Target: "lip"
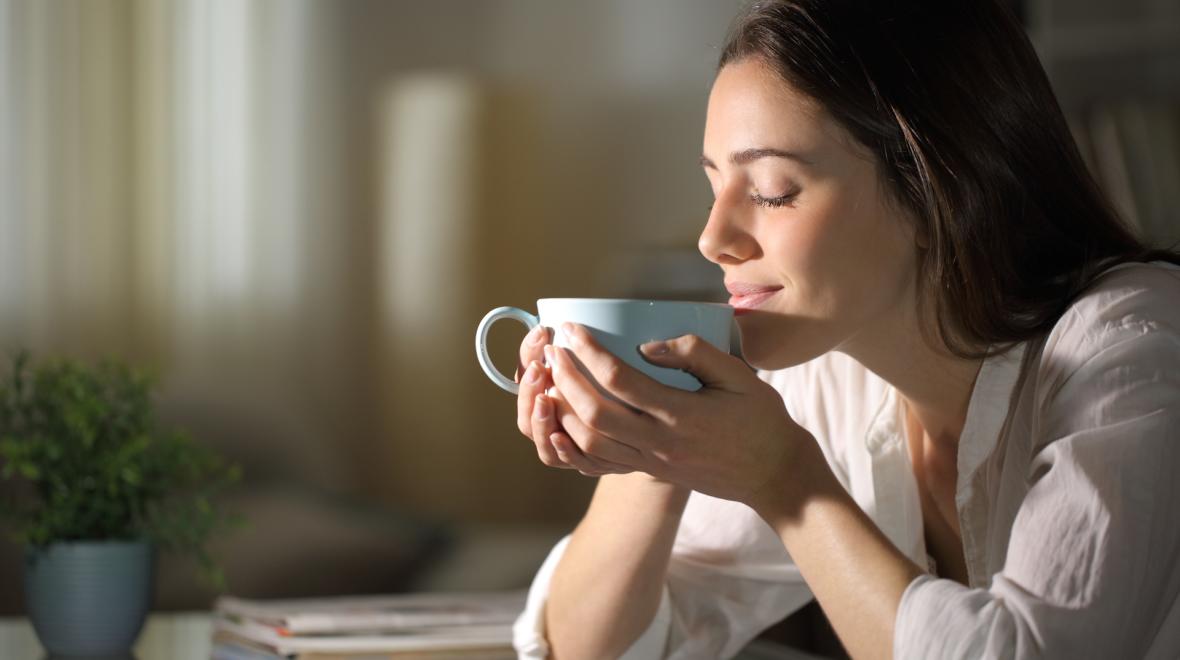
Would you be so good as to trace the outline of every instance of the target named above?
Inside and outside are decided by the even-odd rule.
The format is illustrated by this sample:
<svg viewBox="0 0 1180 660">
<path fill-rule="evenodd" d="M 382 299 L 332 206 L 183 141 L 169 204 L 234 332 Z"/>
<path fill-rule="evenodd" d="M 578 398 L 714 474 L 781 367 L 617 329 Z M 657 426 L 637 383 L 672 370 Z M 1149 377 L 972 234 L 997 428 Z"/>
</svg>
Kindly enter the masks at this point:
<svg viewBox="0 0 1180 660">
<path fill-rule="evenodd" d="M 735 315 L 756 309 L 781 290 L 783 286 L 772 286 L 741 282 L 727 282 L 726 287 L 731 295 L 729 304 L 735 308 Z"/>
</svg>

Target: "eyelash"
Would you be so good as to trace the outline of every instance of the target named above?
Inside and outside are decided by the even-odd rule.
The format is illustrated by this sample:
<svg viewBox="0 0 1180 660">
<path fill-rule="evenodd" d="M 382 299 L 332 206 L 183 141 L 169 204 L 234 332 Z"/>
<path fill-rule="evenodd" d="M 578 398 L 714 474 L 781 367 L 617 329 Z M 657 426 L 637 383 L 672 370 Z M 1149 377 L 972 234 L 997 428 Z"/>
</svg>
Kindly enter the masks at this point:
<svg viewBox="0 0 1180 660">
<path fill-rule="evenodd" d="M 791 205 L 798 193 L 791 193 L 776 197 L 767 198 L 755 193 L 748 196 L 750 201 L 757 205 L 769 208 L 779 208 L 785 206 Z M 710 212 L 713 208 L 714 204 L 710 203 L 707 208 Z"/>
<path fill-rule="evenodd" d="M 767 198 L 755 193 L 749 196 L 750 200 L 757 205 L 769 208 L 777 208 L 788 205 L 794 200 L 796 193 L 790 193 L 776 197 Z"/>
</svg>

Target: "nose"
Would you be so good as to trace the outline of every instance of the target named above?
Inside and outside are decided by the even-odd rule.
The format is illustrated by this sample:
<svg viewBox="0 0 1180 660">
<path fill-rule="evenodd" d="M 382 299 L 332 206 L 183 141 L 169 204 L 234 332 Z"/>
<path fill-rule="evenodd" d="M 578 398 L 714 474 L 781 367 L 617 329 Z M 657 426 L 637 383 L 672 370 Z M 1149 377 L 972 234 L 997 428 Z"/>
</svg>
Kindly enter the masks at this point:
<svg viewBox="0 0 1180 660">
<path fill-rule="evenodd" d="M 698 240 L 698 250 L 710 261 L 719 265 L 736 265 L 758 256 L 760 249 L 756 239 L 745 225 L 749 222 L 747 211 L 742 208 L 740 195 L 729 194 L 722 192 L 717 197 L 712 207 L 706 224 Z"/>
</svg>

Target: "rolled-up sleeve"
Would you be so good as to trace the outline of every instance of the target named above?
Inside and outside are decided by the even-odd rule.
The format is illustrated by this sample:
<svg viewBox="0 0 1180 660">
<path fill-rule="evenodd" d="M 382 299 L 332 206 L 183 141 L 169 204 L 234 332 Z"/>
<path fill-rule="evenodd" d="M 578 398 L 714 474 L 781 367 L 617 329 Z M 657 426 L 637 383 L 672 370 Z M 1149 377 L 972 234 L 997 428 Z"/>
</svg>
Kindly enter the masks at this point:
<svg viewBox="0 0 1180 660">
<path fill-rule="evenodd" d="M 894 658 L 1055 658 L 1180 657 L 1180 560 L 1180 349 L 1180 326 L 1171 312 L 1145 319 L 1119 307 L 1129 301 L 1120 300 L 1103 309 L 1098 321 L 1072 328 L 1070 342 L 1048 343 L 1038 376 L 1038 415 L 1031 431 L 1036 442 L 1027 478 L 1030 487 L 1013 524 L 1002 571 L 993 576 L 989 588 L 972 588 L 927 575 L 916 578 L 903 594 L 896 620 L 893 654 Z"/>
</svg>

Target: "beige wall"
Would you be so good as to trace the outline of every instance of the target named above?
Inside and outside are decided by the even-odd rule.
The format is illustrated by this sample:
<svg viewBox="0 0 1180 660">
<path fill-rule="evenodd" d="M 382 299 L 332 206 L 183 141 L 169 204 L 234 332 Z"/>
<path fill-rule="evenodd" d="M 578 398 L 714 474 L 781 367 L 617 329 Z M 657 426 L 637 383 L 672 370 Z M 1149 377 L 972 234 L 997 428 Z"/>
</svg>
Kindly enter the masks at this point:
<svg viewBox="0 0 1180 660">
<path fill-rule="evenodd" d="M 421 508 L 483 521 L 572 520 L 581 511 L 592 483 L 571 473 L 544 469 L 515 428 L 512 398 L 487 382 L 474 362 L 470 337 L 483 312 L 502 303 L 530 307 L 536 298 L 553 295 L 628 295 L 626 279 L 612 276 L 613 255 L 635 245 L 677 244 L 691 247 L 704 216 L 708 190 L 696 166 L 704 104 L 719 41 L 729 18 L 729 3 L 555 3 L 519 1 L 467 3 L 463 15 L 446 5 L 348 2 L 336 27 L 340 35 L 348 150 L 354 175 L 349 200 L 357 218 L 379 218 L 372 165 L 380 161 L 371 132 L 374 102 L 387 82 L 421 72 L 448 72 L 470 77 L 481 91 L 483 137 L 478 149 L 480 200 L 473 214 L 474 273 L 455 327 L 438 329 L 436 354 L 389 365 L 402 387 L 374 403 L 401 413 L 380 416 L 383 462 L 372 464 L 369 477 L 383 496 Z M 523 329 L 497 327 L 492 352 L 508 370 Z M 376 327 L 375 344 L 393 342 Z"/>
<path fill-rule="evenodd" d="M 691 256 L 710 193 L 696 162 L 712 68 L 738 0 L 458 0 L 447 2 L 332 0 L 0 0 L 0 347 L 85 356 L 115 354 L 159 369 L 164 417 L 247 465 L 247 488 L 283 480 L 436 519 L 499 524 L 573 524 L 594 484 L 572 472 L 546 469 L 515 429 L 513 399 L 486 380 L 475 362 L 471 336 L 485 310 L 548 296 L 708 295 L 720 285 L 719 273 Z M 1072 101 L 1131 85 L 1175 94 L 1177 5 L 1171 0 L 1099 1 L 1029 0 L 1033 29 Z M 330 548 L 374 530 L 371 518 L 348 523 L 324 502 L 303 508 L 281 496 L 265 500 L 256 533 L 228 552 L 241 576 L 286 562 L 258 594 L 305 588 L 289 576 L 324 577 L 323 590 L 344 589 L 327 574 L 357 564 L 354 586 L 384 589 L 348 547 L 335 563 L 309 551 L 309 535 Z M 439 141 L 471 168 L 453 182 L 437 167 L 429 185 L 439 201 L 400 211 L 387 165 L 414 166 L 387 138 L 389 90 L 422 77 L 454 82 L 470 102 L 469 139 Z M 420 282 L 395 260 L 417 247 L 387 243 L 408 222 L 436 251 L 454 241 L 453 268 L 439 258 L 422 260 Z M 1086 25 L 1126 20 L 1150 28 L 1141 48 L 1138 31 L 1101 31 L 1131 62 L 1113 63 Z M 409 319 L 404 303 L 404 277 L 437 295 L 439 304 Z M 494 332 L 492 355 L 508 370 L 523 329 L 508 326 Z M 0 565 L 16 571 L 17 549 L 0 544 Z M 373 567 L 390 560 L 387 546 L 370 548 Z M 291 539 L 281 556 L 269 547 L 279 537 Z M 0 611 L 15 608 L 8 592 L 0 592 Z M 659 267 L 633 270 L 659 253 Z M 455 232 L 440 240 L 435 222 Z M 303 562 L 327 568 L 309 575 Z"/>
<path fill-rule="evenodd" d="M 515 429 L 513 399 L 486 381 L 473 360 L 472 333 L 483 312 L 502 303 L 530 307 L 537 298 L 555 295 L 626 295 L 635 289 L 619 258 L 656 246 L 693 247 L 709 192 L 696 164 L 705 102 L 718 45 L 737 2 L 659 0 L 576 3 L 518 0 L 452 2 L 147 0 L 2 0 L 0 10 L 5 115 L 0 118 L 5 177 L 0 203 L 7 258 L 0 266 L 0 341 L 48 353 L 121 355 L 160 370 L 165 417 L 245 462 L 253 479 L 279 476 L 430 515 L 470 521 L 573 521 L 594 484 L 574 473 L 544 468 Z M 421 205 L 416 216 L 390 220 L 390 188 L 381 168 L 396 147 L 382 141 L 382 101 L 400 81 L 426 76 L 457 80 L 471 90 L 476 108 L 466 155 L 474 173 L 459 191 L 437 174 L 439 209 Z M 435 263 L 421 285 L 440 289 L 430 344 L 400 335 L 386 308 L 390 273 L 405 278 L 380 240 L 392 222 L 410 222 L 430 233 L 454 194 L 469 200 L 455 235 L 454 268 Z M 505 327 L 493 333 L 493 354 L 508 370 L 522 329 Z"/>
<path fill-rule="evenodd" d="M 485 380 L 475 363 L 470 336 L 486 309 L 556 295 L 624 295 L 662 291 L 626 269 L 639 257 L 668 248 L 691 254 L 709 197 L 696 161 L 712 67 L 738 0 L 676 0 L 387 2 L 375 0 L 225 2 L 221 0 L 0 0 L 0 114 L 0 220 L 6 240 L 0 246 L 0 341 L 50 352 L 122 354 L 159 367 L 165 383 L 165 413 L 204 439 L 254 464 L 253 475 L 286 474 L 317 486 L 435 515 L 485 521 L 572 521 L 593 484 L 575 474 L 543 468 L 514 428 L 512 399 Z M 380 239 L 389 224 L 382 103 L 392 84 L 425 74 L 463 81 L 477 100 L 468 159 L 474 172 L 461 194 L 467 203 L 452 276 L 437 294 L 446 311 L 427 348 L 393 333 L 385 306 L 391 268 Z M 1030 1 L 1033 29 L 1050 41 L 1080 33 L 1054 30 L 1114 19 L 1175 25 L 1175 3 L 1150 0 L 1127 3 Z M 521 329 L 497 327 L 492 354 L 508 369 Z M 244 191 L 213 182 L 225 162 L 246 163 Z M 241 292 L 220 266 L 226 247 L 244 272 Z M 222 230 L 250 238 L 242 254 Z M 682 277 L 706 279 L 710 270 L 697 264 Z M 431 210 L 410 220 L 430 231 Z M 435 177 L 443 201 L 446 177 Z"/>
</svg>

